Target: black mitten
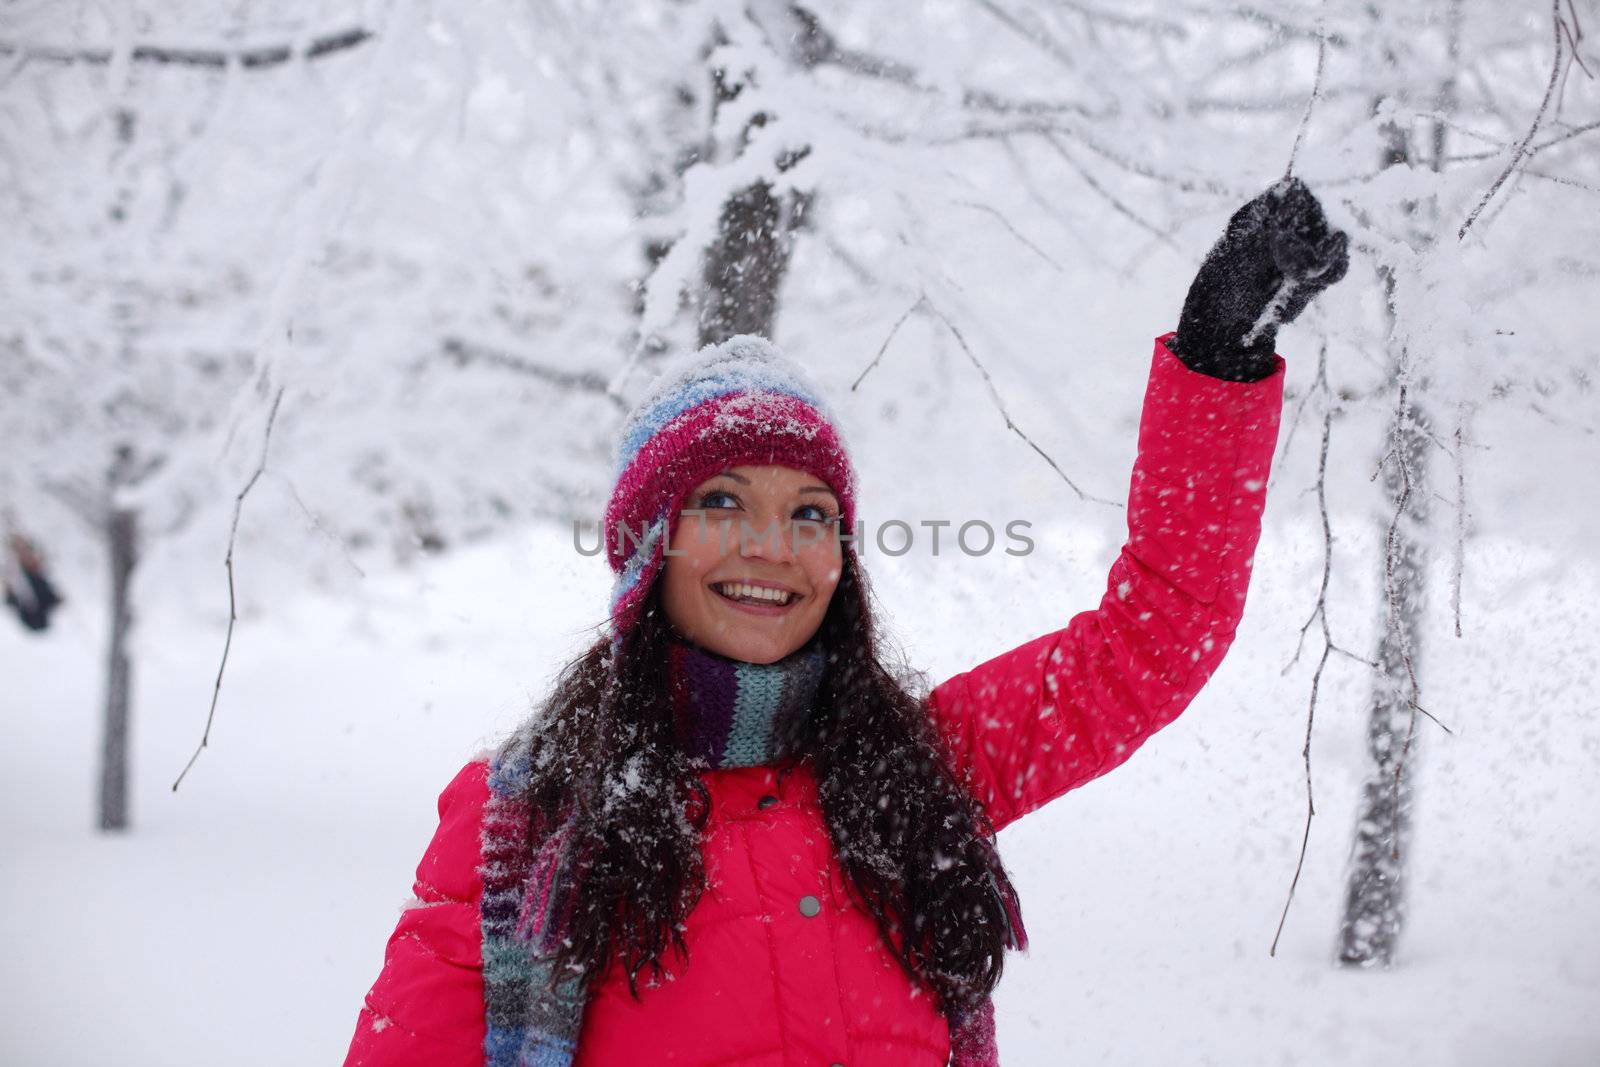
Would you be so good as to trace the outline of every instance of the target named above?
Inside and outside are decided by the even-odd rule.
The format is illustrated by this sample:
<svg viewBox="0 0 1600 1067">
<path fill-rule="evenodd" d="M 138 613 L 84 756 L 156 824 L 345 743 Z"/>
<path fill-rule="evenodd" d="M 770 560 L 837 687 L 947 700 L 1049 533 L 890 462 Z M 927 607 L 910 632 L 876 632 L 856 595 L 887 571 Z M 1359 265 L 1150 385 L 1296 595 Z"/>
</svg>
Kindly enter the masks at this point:
<svg viewBox="0 0 1600 1067">
<path fill-rule="evenodd" d="M 1292 178 L 1278 182 L 1234 213 L 1222 238 L 1210 249 L 1187 294 L 1176 335 L 1169 347 L 1191 369 L 1229 381 L 1257 381 L 1272 373 L 1277 327 L 1294 320 L 1316 295 L 1342 278 L 1348 267 L 1347 235 L 1330 227 L 1318 201 L 1300 179 Z"/>
</svg>

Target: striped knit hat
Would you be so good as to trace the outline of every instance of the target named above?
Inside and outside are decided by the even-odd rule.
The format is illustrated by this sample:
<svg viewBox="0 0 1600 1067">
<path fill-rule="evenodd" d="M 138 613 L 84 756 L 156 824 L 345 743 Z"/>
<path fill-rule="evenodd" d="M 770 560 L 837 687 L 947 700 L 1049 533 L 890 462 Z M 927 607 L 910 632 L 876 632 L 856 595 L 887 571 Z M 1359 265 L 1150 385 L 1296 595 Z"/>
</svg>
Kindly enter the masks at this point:
<svg viewBox="0 0 1600 1067">
<path fill-rule="evenodd" d="M 741 335 L 665 364 L 656 384 L 626 419 L 613 457 L 614 485 L 603 521 L 608 560 L 616 576 L 610 604 L 614 641 L 632 628 L 661 568 L 681 503 L 699 483 L 730 467 L 744 464 L 784 466 L 816 475 L 837 495 L 842 509 L 843 532 L 853 532 L 857 483 L 843 440 L 817 386 L 770 342 L 754 335 Z"/>
</svg>

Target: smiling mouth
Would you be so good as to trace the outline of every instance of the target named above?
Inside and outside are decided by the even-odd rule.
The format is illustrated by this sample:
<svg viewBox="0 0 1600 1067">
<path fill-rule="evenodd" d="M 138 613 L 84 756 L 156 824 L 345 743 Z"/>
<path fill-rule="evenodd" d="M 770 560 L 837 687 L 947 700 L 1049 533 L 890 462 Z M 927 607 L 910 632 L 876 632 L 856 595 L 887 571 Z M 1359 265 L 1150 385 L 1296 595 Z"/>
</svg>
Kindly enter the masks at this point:
<svg viewBox="0 0 1600 1067">
<path fill-rule="evenodd" d="M 789 591 L 735 582 L 713 583 L 712 588 L 723 598 L 739 604 L 770 607 L 786 607 L 798 599 L 798 595 Z"/>
</svg>

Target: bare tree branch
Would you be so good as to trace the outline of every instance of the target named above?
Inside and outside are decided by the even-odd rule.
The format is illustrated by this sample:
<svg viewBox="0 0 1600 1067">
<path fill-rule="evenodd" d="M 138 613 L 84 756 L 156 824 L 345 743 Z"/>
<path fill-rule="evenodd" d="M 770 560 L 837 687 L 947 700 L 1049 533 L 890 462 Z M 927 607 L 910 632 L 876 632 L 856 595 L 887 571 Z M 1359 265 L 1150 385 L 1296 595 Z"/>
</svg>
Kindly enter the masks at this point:
<svg viewBox="0 0 1600 1067">
<path fill-rule="evenodd" d="M 1519 173 L 1519 177 L 1523 176 L 1534 178 L 1577 189 L 1587 192 L 1600 194 L 1600 186 L 1580 181 L 1574 179 L 1525 166 Z"/>
<path fill-rule="evenodd" d="M 1002 141 L 1002 146 L 1012 164 L 1016 174 L 1016 183 L 1033 203 L 1072 233 L 1079 243 L 1082 255 L 1091 263 L 1114 271 L 1120 269 L 1105 257 L 1100 241 L 1085 236 L 1079 223 L 1062 210 L 1061 205 L 1043 192 L 1016 143 L 1011 141 Z"/>
<path fill-rule="evenodd" d="M 861 372 L 851 385 L 850 390 L 855 392 L 868 373 L 876 367 L 883 357 L 894 338 L 910 316 L 926 303 L 926 294 L 919 296 L 917 300 L 911 304 L 895 323 L 884 340 L 874 358 Z"/>
<path fill-rule="evenodd" d="M 1237 75 L 1259 62 L 1277 55 L 1296 42 L 1290 38 L 1282 36 L 1268 36 L 1248 49 L 1231 54 L 1219 60 L 1196 80 L 1203 84 L 1227 75 Z"/>
<path fill-rule="evenodd" d="M 796 6 L 790 9 L 805 29 L 799 36 L 806 50 L 800 60 L 809 67 L 831 65 L 861 77 L 890 83 L 921 94 L 936 94 L 942 90 L 924 79 L 919 68 L 899 60 L 863 50 L 843 47 L 809 10 Z M 1117 102 L 1111 99 L 1097 109 L 1078 101 L 1035 100 L 1009 97 L 990 89 L 962 85 L 960 102 L 962 108 L 1002 114 L 1044 115 L 1074 113 L 1086 118 L 1103 119 L 1113 117 L 1117 109 Z"/>
<path fill-rule="evenodd" d="M 1526 153 L 1526 158 L 1531 158 L 1548 149 L 1570 141 L 1584 134 L 1600 130 L 1600 120 L 1578 126 L 1529 148 Z M 1495 150 L 1476 153 L 1454 155 L 1446 158 L 1448 162 L 1475 162 L 1493 158 L 1501 154 L 1507 146 L 1496 142 L 1497 146 Z"/>
<path fill-rule="evenodd" d="M 1214 19 L 1220 15 L 1229 16 L 1260 27 L 1269 31 L 1275 36 L 1313 40 L 1326 40 L 1329 45 L 1341 49 L 1349 47 L 1350 41 L 1340 33 L 1325 34 L 1315 23 L 1308 25 L 1286 18 L 1279 14 L 1244 4 L 1238 4 L 1220 11 L 1215 7 L 1190 4 L 1184 4 L 1179 8 L 1188 14 Z"/>
<path fill-rule="evenodd" d="M 868 288 L 875 288 L 880 284 L 877 275 L 858 259 L 855 254 L 845 247 L 833 230 L 825 226 L 819 226 L 816 232 L 823 248 L 829 252 L 852 276 L 859 285 Z"/>
<path fill-rule="evenodd" d="M 279 471 L 267 470 L 264 474 L 276 477 L 290 497 L 299 508 L 312 528 L 338 550 L 343 560 L 358 577 L 365 578 L 367 574 L 354 559 L 338 532 L 328 527 L 317 514 L 313 512 L 300 495 L 292 480 Z"/>
<path fill-rule="evenodd" d="M 221 70 L 233 65 L 252 70 L 279 66 L 296 59 L 315 60 L 353 48 L 373 37 L 372 32 L 359 26 L 318 36 L 299 49 L 289 43 L 241 48 L 192 48 L 145 44 L 134 45 L 129 55 L 132 62 L 205 68 Z M 82 63 L 98 66 L 110 65 L 117 52 L 109 47 L 80 48 L 30 44 L 14 41 L 0 41 L 0 56 L 15 56 L 20 62 L 39 61 L 67 64 Z"/>
<path fill-rule="evenodd" d="M 1455 550 L 1452 569 L 1452 587 L 1451 600 L 1455 637 L 1462 637 L 1461 607 L 1467 521 L 1463 432 L 1459 420 L 1455 433 L 1456 499 L 1455 503 L 1456 519 Z"/>
<path fill-rule="evenodd" d="M 1320 619 L 1324 646 L 1312 678 L 1307 711 L 1307 722 L 1302 754 L 1304 764 L 1307 806 L 1303 833 L 1295 869 L 1269 953 L 1274 957 L 1303 868 L 1308 848 L 1310 830 L 1315 814 L 1311 751 L 1315 713 L 1321 680 L 1333 645 L 1326 615 L 1326 599 L 1331 577 L 1332 543 L 1331 524 L 1326 504 L 1326 471 L 1334 410 L 1326 380 L 1326 342 L 1319 358 L 1317 388 L 1329 401 L 1324 407 L 1323 429 L 1316 487 L 1323 530 L 1323 568 L 1316 606 L 1300 632 L 1300 644 L 1285 671 L 1298 659 L 1306 632 L 1313 620 Z"/>
<path fill-rule="evenodd" d="M 1045 251 L 1023 234 L 998 210 L 990 205 L 970 200 L 961 200 L 952 202 L 984 213 L 996 219 L 1016 240 L 1042 259 L 1058 272 L 1064 272 L 1064 267 Z"/>
<path fill-rule="evenodd" d="M 498 366 L 568 389 L 602 395 L 620 409 L 625 409 L 626 405 L 621 398 L 612 393 L 604 376 L 594 371 L 573 371 L 540 363 L 484 345 L 465 341 L 457 338 L 445 338 L 442 343 L 442 354 L 461 367 L 477 362 Z"/>
<path fill-rule="evenodd" d="M 1524 137 L 1514 148 L 1511 159 L 1465 220 L 1458 233 L 1458 240 L 1462 240 L 1499 189 L 1526 159 L 1528 148 L 1537 134 L 1554 97 L 1557 85 L 1564 68 L 1565 39 L 1560 9 L 1560 0 L 1554 0 L 1552 11 L 1555 54 L 1544 97 Z"/>
<path fill-rule="evenodd" d="M 1114 210 L 1148 233 L 1158 241 L 1170 248 L 1177 249 L 1177 245 L 1170 234 L 1164 232 L 1135 212 L 1106 188 L 1077 160 L 1067 151 L 1056 137 L 1047 136 L 1042 139 L 1058 154 L 1089 188 L 1108 202 Z"/>
<path fill-rule="evenodd" d="M 1175 40 L 1188 40 L 1189 29 L 1182 23 L 1145 15 L 1126 15 L 1114 10 L 1100 8 L 1074 0 L 1053 0 L 1056 6 L 1072 12 L 1092 24 L 1102 24 L 1122 30 L 1132 30 L 1154 37 Z"/>
<path fill-rule="evenodd" d="M 1321 93 L 1326 54 L 1326 41 L 1319 36 L 1317 61 L 1311 94 L 1307 100 L 1305 110 L 1291 150 L 1284 177 L 1288 180 L 1293 174 L 1294 164 L 1309 124 L 1315 106 Z"/>
<path fill-rule="evenodd" d="M 1313 674 L 1308 698 L 1305 736 L 1302 753 L 1305 777 L 1307 806 L 1302 838 L 1294 871 L 1280 918 L 1269 952 L 1270 957 L 1275 955 L 1307 856 L 1310 830 L 1315 813 L 1311 750 L 1315 717 L 1323 674 L 1330 656 L 1336 651 L 1377 670 L 1380 665 L 1343 648 L 1333 640 L 1327 614 L 1328 594 L 1331 582 L 1333 547 L 1331 519 L 1327 504 L 1327 473 L 1332 421 L 1339 408 L 1326 377 L 1327 346 L 1324 342 L 1319 355 L 1317 379 L 1308 396 L 1317 395 L 1324 399 L 1323 424 L 1316 480 L 1312 488 L 1316 491 L 1323 536 L 1323 562 L 1318 594 L 1312 611 L 1300 629 L 1296 652 L 1280 673 L 1285 675 L 1299 659 L 1304 647 L 1306 634 L 1313 624 L 1320 622 L 1323 649 Z"/>
<path fill-rule="evenodd" d="M 1227 186 L 1219 180 L 1202 175 L 1190 177 L 1162 173 L 1140 160 L 1114 150 L 1083 134 L 1081 130 L 1046 131 L 1070 136 L 1094 154 L 1131 173 L 1187 192 L 1206 194 L 1231 199 L 1253 194 L 1253 190 Z"/>
<path fill-rule="evenodd" d="M 265 471 L 272 433 L 283 395 L 281 386 L 274 397 L 267 417 L 258 464 L 236 496 L 225 559 L 229 598 L 229 616 L 224 646 L 204 731 L 196 749 L 170 788 L 175 793 L 208 744 L 216 710 L 237 616 L 237 607 L 233 558 L 239 524 L 245 499 Z"/>
<path fill-rule="evenodd" d="M 1073 55 L 1066 46 L 1039 27 L 1026 25 L 1023 21 L 991 0 L 973 0 L 974 4 L 1026 41 L 1068 69 L 1073 69 L 1076 65 Z"/>
<path fill-rule="evenodd" d="M 1593 78 L 1593 73 L 1584 62 L 1578 48 L 1578 43 L 1582 38 L 1581 27 L 1574 31 L 1573 27 L 1569 27 L 1566 22 L 1558 17 L 1558 26 L 1566 37 L 1572 58 L 1588 77 Z M 1577 12 L 1573 0 L 1568 0 L 1568 7 L 1575 25 L 1577 21 Z M 1559 13 L 1559 0 L 1556 7 Z"/>
<path fill-rule="evenodd" d="M 1110 500 L 1086 492 L 1064 471 L 1056 461 L 1030 438 L 1014 421 L 998 392 L 988 371 L 974 353 L 959 329 L 934 303 L 924 298 L 925 305 L 948 329 L 970 361 L 978 371 L 995 406 L 1002 416 L 1007 428 L 1020 438 L 1047 463 L 1081 500 L 1092 501 L 1115 507 L 1123 507 L 1120 502 Z"/>
</svg>

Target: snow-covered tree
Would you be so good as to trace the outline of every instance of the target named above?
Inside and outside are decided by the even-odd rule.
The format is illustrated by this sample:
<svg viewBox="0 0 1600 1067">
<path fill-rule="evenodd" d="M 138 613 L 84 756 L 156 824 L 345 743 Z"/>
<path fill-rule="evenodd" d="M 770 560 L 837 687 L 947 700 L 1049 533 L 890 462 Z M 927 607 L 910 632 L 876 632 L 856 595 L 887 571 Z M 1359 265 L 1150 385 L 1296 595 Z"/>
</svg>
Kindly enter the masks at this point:
<svg viewBox="0 0 1600 1067">
<path fill-rule="evenodd" d="M 221 328 L 252 283 L 246 262 L 223 242 L 185 242 L 174 234 L 198 176 L 186 152 L 203 139 L 228 90 L 249 71 L 263 75 L 340 54 L 365 41 L 359 29 L 310 38 L 192 47 L 186 41 L 144 36 L 136 14 L 123 22 L 6 41 L 6 205 L 15 241 L 0 273 L 9 313 L 0 333 L 7 357 L 0 365 L 0 434 L 9 446 L 3 497 L 37 531 L 60 543 L 62 516 L 74 518 L 108 557 L 110 613 L 98 811 L 102 830 L 127 829 L 131 677 L 129 635 L 134 615 L 130 584 L 148 542 L 181 528 L 214 490 L 199 455 L 251 373 L 252 355 L 238 337 Z M 60 27 L 41 19 L 15 26 L 22 34 Z"/>
<path fill-rule="evenodd" d="M 467 196 L 482 174 L 502 172 L 507 150 L 559 135 L 559 113 L 524 122 L 504 109 L 509 79 L 482 56 L 484 83 L 462 87 L 483 104 L 465 103 L 443 79 L 456 52 L 417 21 L 347 22 L 305 15 L 255 18 L 202 5 L 164 4 L 112 13 L 88 4 L 71 19 L 42 8 L 7 26 L 1 197 L 12 252 L 0 264 L 1 432 L 8 448 L 0 501 L 36 539 L 53 548 L 70 587 L 110 562 L 108 654 L 100 823 L 108 831 L 127 827 L 131 625 L 142 595 L 136 578 L 162 545 L 217 570 L 211 613 L 230 610 L 232 575 L 220 574 L 230 513 L 247 483 L 258 506 L 294 521 L 242 529 L 263 589 L 285 568 L 305 578 L 348 572 L 364 546 L 403 553 L 433 549 L 531 514 L 571 514 L 578 508 L 560 472 L 563 457 L 596 463 L 594 446 L 527 410 L 575 395 L 603 417 L 617 406 L 563 349 L 612 346 L 597 308 L 623 307 L 622 285 L 574 294 L 546 264 L 551 249 L 504 235 L 537 232 L 539 218 L 572 184 L 571 157 L 555 156 L 484 197 Z M 576 278 L 606 259 L 603 234 L 593 226 Z M 482 123 L 467 159 L 452 142 L 451 122 Z M 466 219 L 444 219 L 437 197 L 462 203 Z M 441 232 L 486 240 L 438 249 Z M 565 224 L 584 229 L 582 189 Z"/>
</svg>

